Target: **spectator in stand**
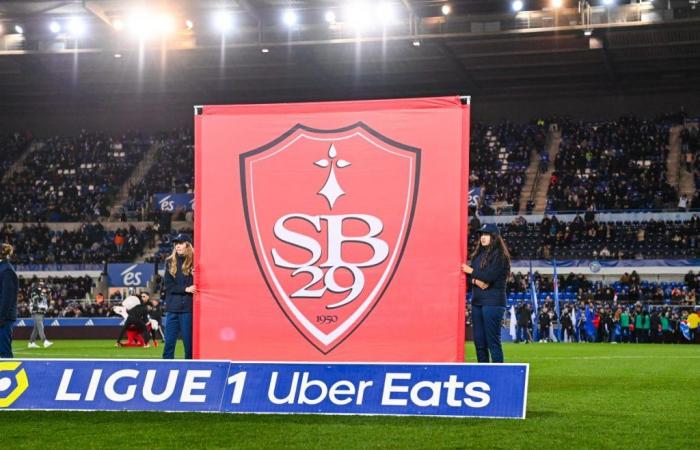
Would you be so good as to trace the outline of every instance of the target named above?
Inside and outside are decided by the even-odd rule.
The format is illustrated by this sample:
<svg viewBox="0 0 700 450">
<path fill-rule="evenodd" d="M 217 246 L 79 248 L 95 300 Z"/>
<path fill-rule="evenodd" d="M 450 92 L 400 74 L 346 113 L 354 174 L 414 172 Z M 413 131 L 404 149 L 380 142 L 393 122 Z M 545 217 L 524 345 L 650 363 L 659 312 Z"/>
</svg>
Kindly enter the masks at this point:
<svg viewBox="0 0 700 450">
<path fill-rule="evenodd" d="M 114 239 L 114 243 L 116 247 L 117 252 L 121 253 L 124 247 L 124 245 L 126 241 L 125 237 L 124 237 L 119 230 L 115 234 Z"/>
</svg>

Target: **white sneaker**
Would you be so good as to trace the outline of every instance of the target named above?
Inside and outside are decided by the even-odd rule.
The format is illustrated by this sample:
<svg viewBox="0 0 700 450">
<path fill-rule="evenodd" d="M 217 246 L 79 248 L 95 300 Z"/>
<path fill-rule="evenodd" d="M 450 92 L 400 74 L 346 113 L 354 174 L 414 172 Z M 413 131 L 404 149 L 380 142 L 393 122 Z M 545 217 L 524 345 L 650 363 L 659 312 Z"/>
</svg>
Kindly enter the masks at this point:
<svg viewBox="0 0 700 450">
<path fill-rule="evenodd" d="M 41 348 L 36 343 L 32 342 L 31 341 L 28 345 L 28 348 Z"/>
<path fill-rule="evenodd" d="M 47 348 L 53 345 L 53 343 L 47 340 L 45 340 L 43 344 L 44 348 Z"/>
</svg>

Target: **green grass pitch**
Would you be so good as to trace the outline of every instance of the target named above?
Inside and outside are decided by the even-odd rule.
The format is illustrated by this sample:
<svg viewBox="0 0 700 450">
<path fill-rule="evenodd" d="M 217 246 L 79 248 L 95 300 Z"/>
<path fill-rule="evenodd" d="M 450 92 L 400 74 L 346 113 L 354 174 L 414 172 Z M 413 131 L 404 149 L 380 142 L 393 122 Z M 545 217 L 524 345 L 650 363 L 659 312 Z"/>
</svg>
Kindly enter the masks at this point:
<svg viewBox="0 0 700 450">
<path fill-rule="evenodd" d="M 700 421 L 700 347 L 687 345 L 532 344 L 527 345 L 506 344 L 505 351 L 507 362 L 530 362 L 530 377 L 526 420 L 501 420 L 407 417 L 322 416 L 306 415 L 235 415 L 231 414 L 2 411 L 0 415 L 0 434 L 7 449 L 52 448 L 96 449 L 121 448 L 189 448 L 317 448 L 321 449 L 370 448 L 463 448 L 544 449 L 555 448 L 674 449 L 697 448 L 699 442 L 697 428 Z M 58 341 L 49 349 L 27 349 L 25 341 L 15 342 L 16 357 L 97 358 L 159 358 L 162 348 L 115 348 L 112 341 L 77 341 Z M 467 358 L 474 358 L 473 345 L 467 344 Z"/>
</svg>

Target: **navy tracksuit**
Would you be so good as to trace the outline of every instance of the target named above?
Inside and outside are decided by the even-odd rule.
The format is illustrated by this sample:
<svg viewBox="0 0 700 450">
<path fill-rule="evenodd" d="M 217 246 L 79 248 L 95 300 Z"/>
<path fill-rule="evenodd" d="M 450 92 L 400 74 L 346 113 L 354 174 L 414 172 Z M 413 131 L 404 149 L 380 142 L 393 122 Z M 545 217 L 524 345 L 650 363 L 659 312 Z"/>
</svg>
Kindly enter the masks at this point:
<svg viewBox="0 0 700 450">
<path fill-rule="evenodd" d="M 163 356 L 164 359 L 173 359 L 178 335 L 181 335 L 185 349 L 185 359 L 192 359 L 192 346 L 193 332 L 192 323 L 193 317 L 192 313 L 193 295 L 184 291 L 185 289 L 193 284 L 193 275 L 184 275 L 182 271 L 182 264 L 185 257 L 177 256 L 177 271 L 175 276 L 171 275 L 167 263 L 164 277 L 165 295 L 165 308 L 166 312 L 165 323 L 165 344 Z"/>
<path fill-rule="evenodd" d="M 13 358 L 12 347 L 12 338 L 13 324 L 17 316 L 17 306 L 18 278 L 11 264 L 6 261 L 0 261 L 0 358 Z"/>
<path fill-rule="evenodd" d="M 482 249 L 472 262 L 473 272 L 470 279 L 470 285 L 472 289 L 472 319 L 476 352 L 478 362 L 483 363 L 493 362 L 500 363 L 504 361 L 501 343 L 501 324 L 506 308 L 506 282 L 510 268 L 508 262 L 498 253 L 489 258 L 485 266 L 481 269 L 481 264 L 487 252 Z M 482 289 L 472 283 L 475 278 L 488 284 L 487 289 Z"/>
</svg>

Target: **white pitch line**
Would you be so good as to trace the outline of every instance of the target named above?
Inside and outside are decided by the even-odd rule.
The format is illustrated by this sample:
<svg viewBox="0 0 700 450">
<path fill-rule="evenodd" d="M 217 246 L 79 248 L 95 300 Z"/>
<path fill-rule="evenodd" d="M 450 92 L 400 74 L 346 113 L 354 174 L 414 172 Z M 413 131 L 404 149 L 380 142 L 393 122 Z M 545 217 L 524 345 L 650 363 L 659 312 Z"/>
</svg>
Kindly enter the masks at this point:
<svg viewBox="0 0 700 450">
<path fill-rule="evenodd" d="M 111 360 L 116 359 L 113 357 L 106 356 L 104 357 L 97 357 L 92 354 L 63 353 L 57 353 L 53 352 L 40 354 L 32 351 L 26 350 L 12 351 L 16 355 L 20 355 L 26 357 L 27 359 L 44 358 L 74 358 L 97 359 Z M 133 359 L 138 359 L 144 355 L 133 354 Z M 151 359 L 159 359 L 160 355 L 158 354 Z"/>
<path fill-rule="evenodd" d="M 678 359 L 700 359 L 700 355 L 678 356 L 661 356 L 657 355 L 651 356 L 630 356 L 623 355 L 619 356 L 574 356 L 566 357 L 568 356 L 556 357 L 534 357 L 527 361 L 538 360 L 585 360 L 608 359 Z"/>
</svg>

